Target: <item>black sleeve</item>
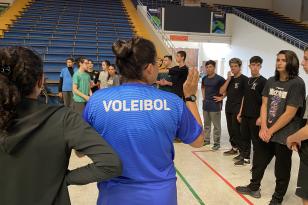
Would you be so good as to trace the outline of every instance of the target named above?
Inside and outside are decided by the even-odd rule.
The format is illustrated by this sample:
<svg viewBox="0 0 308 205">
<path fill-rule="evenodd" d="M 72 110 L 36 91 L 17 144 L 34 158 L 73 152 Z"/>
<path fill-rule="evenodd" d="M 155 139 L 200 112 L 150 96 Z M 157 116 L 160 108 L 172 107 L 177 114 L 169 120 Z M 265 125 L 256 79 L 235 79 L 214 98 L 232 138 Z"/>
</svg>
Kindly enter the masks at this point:
<svg viewBox="0 0 308 205">
<path fill-rule="evenodd" d="M 60 77 L 58 88 L 58 91 L 61 92 L 62 92 L 63 81 L 63 77 Z"/>
<path fill-rule="evenodd" d="M 269 96 L 269 90 L 271 85 L 272 85 L 273 80 L 271 77 L 265 84 L 264 88 L 262 92 L 262 96 L 267 97 Z"/>
<path fill-rule="evenodd" d="M 120 175 L 122 171 L 122 167 L 121 162 L 118 156 L 108 143 L 92 128 L 77 114 L 72 111 L 68 111 L 64 119 L 64 137 L 66 141 L 69 150 L 74 149 L 79 152 L 83 154 L 88 156 L 94 163 L 75 169 L 68 172 L 66 178 L 68 185 L 81 185 L 90 183 L 94 182 L 98 182 L 112 178 Z"/>
</svg>

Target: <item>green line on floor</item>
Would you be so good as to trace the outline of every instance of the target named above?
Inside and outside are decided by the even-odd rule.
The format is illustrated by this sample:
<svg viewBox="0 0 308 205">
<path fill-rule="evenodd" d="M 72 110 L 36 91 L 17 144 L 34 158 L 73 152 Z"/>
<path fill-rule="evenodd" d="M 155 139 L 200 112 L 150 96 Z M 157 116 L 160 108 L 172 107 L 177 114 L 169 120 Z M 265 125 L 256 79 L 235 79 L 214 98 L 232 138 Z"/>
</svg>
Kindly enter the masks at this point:
<svg viewBox="0 0 308 205">
<path fill-rule="evenodd" d="M 201 205 L 205 205 L 205 204 L 195 191 L 185 178 L 179 171 L 176 167 L 176 172 L 181 179 L 188 188 L 195 198 L 199 203 Z"/>
</svg>

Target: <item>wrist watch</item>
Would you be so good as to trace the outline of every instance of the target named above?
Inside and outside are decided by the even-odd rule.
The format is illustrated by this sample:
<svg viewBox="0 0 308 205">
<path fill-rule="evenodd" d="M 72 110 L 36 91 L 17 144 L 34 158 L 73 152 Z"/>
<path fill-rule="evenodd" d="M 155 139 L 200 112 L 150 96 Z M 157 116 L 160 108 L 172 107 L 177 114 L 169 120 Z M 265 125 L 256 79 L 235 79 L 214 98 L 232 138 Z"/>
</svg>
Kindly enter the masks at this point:
<svg viewBox="0 0 308 205">
<path fill-rule="evenodd" d="M 191 102 L 195 102 L 197 99 L 195 95 L 191 95 L 191 96 L 185 98 L 184 100 L 185 102 L 190 101 Z"/>
</svg>

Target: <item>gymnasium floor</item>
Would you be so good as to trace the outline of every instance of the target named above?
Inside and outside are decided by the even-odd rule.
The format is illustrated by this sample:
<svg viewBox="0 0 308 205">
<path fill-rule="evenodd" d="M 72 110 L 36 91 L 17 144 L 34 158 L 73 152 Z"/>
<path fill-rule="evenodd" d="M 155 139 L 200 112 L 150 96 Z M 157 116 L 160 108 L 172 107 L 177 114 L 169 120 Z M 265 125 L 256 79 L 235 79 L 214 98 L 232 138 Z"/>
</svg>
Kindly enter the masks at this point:
<svg viewBox="0 0 308 205">
<path fill-rule="evenodd" d="M 274 166 L 274 158 L 267 169 L 262 183 L 261 190 L 262 197 L 258 199 L 238 194 L 233 188 L 239 185 L 247 185 L 251 176 L 250 172 L 251 166 L 235 167 L 233 164 L 232 156 L 228 157 L 222 155 L 223 151 L 227 150 L 229 146 L 226 122 L 224 114 L 222 114 L 222 137 L 221 142 L 222 148 L 218 151 L 214 152 L 208 147 L 204 147 L 197 149 L 181 143 L 174 143 L 176 153 L 175 158 L 175 164 L 177 171 L 178 205 L 246 205 L 244 204 L 253 205 L 268 205 L 275 187 Z M 97 196 L 96 183 L 84 186 L 69 186 L 72 205 L 95 205 Z M 299 158 L 297 153 L 293 153 L 292 175 L 288 190 L 283 204 L 288 205 L 301 205 L 301 200 L 294 194 L 296 187 L 297 175 L 299 163 Z M 82 166 L 90 161 L 86 158 L 79 159 L 73 154 L 70 164 L 70 168 Z M 199 102 L 199 109 L 201 107 Z"/>
</svg>

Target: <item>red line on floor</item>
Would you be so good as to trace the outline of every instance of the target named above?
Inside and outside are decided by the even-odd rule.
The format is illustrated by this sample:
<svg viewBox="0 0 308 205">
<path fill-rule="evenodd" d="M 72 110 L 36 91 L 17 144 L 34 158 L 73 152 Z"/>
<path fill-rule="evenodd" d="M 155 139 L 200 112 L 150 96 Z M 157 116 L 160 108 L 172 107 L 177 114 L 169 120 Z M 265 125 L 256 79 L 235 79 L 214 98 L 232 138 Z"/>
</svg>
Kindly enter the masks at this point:
<svg viewBox="0 0 308 205">
<path fill-rule="evenodd" d="M 253 205 L 253 203 L 244 196 L 236 191 L 235 187 L 226 179 L 217 171 L 205 160 L 200 157 L 197 153 L 200 152 L 208 152 L 206 151 L 192 151 L 193 155 L 194 155 L 202 162 L 213 172 L 233 190 L 246 202 L 248 203 L 246 204 Z"/>
</svg>

